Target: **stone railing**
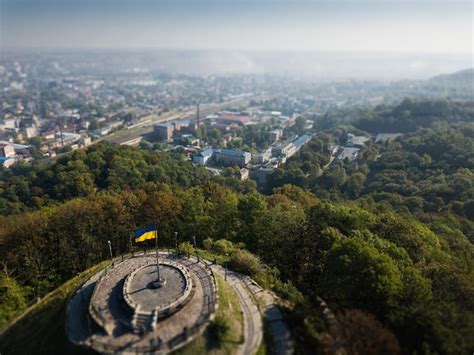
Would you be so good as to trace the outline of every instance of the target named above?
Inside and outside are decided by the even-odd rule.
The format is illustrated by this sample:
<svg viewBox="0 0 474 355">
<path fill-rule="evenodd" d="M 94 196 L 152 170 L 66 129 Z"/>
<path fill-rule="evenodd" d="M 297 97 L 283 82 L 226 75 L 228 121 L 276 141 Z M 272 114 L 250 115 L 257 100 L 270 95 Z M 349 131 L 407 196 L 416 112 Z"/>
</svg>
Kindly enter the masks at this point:
<svg viewBox="0 0 474 355">
<path fill-rule="evenodd" d="M 171 315 L 180 309 L 191 300 L 194 293 L 194 286 L 189 272 L 180 264 L 169 260 L 161 260 L 159 265 L 164 265 L 175 268 L 183 275 L 185 282 L 185 288 L 181 294 L 173 298 L 151 311 L 144 311 L 142 310 L 138 311 L 140 306 L 130 296 L 130 288 L 133 278 L 141 271 L 145 268 L 155 263 L 152 261 L 138 268 L 128 275 L 123 286 L 123 298 L 128 306 L 134 313 L 134 319 L 138 312 L 143 315 L 148 315 L 154 319 L 151 327 L 155 327 L 159 319 L 162 319 Z"/>
</svg>

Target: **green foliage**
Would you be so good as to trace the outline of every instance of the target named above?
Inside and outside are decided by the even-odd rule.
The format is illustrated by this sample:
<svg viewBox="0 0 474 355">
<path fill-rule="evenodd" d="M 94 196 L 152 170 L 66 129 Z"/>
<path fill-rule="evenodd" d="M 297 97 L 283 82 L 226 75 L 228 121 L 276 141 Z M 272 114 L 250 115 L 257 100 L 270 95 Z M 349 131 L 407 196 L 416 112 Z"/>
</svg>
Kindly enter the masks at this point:
<svg viewBox="0 0 474 355">
<path fill-rule="evenodd" d="M 0 273 L 0 329 L 3 329 L 8 322 L 12 318 L 20 312 L 26 308 L 26 302 L 25 291 L 18 285 L 14 279 L 3 273 Z"/>
<path fill-rule="evenodd" d="M 232 253 L 229 263 L 230 268 L 237 271 L 251 276 L 255 275 L 259 271 L 261 266 L 260 261 L 258 257 L 245 250 L 237 250 Z"/>
<path fill-rule="evenodd" d="M 289 183 L 312 190 L 317 196 L 334 200 L 349 199 L 362 199 L 369 202 L 381 202 L 393 209 L 403 212 L 410 212 L 418 216 L 427 213 L 452 212 L 460 216 L 473 220 L 474 200 L 474 127 L 472 106 L 461 103 L 438 101 L 426 101 L 418 102 L 407 100 L 392 108 L 382 107 L 362 113 L 355 109 L 351 112 L 344 112 L 345 116 L 351 117 L 355 126 L 374 134 L 382 132 L 399 132 L 406 133 L 395 141 L 379 144 L 368 143 L 360 152 L 356 162 L 346 162 L 334 161 L 328 165 L 333 147 L 337 144 L 343 144 L 347 133 L 356 131 L 355 127 L 342 127 L 318 134 L 282 167 L 269 176 L 269 189 Z"/>
<path fill-rule="evenodd" d="M 125 146 L 98 144 L 91 147 L 86 151 L 78 150 L 67 156 L 60 158 L 53 166 L 34 165 L 18 165 L 10 169 L 0 169 L 0 214 L 10 214 L 33 209 L 57 201 L 63 201 L 76 197 L 90 196 L 99 190 L 111 190 L 136 189 L 144 186 L 146 182 L 172 183 L 187 187 L 191 185 L 209 180 L 211 176 L 206 170 L 200 167 L 194 168 L 186 161 L 174 158 L 171 154 L 163 153 L 149 152 Z"/>
<path fill-rule="evenodd" d="M 220 239 L 216 241 L 215 241 L 212 246 L 212 250 L 221 255 L 225 255 L 233 251 L 234 247 L 233 243 L 225 239 Z"/>
<path fill-rule="evenodd" d="M 442 100 L 434 101 L 415 101 L 408 99 L 404 99 L 399 105 L 392 108 L 378 107 L 370 116 L 359 119 L 355 124 L 358 128 L 366 131 L 375 133 L 382 132 L 411 132 L 416 130 L 421 127 L 430 127 L 435 123 L 439 121 L 467 121 L 472 120 L 473 111 L 472 106 L 467 104 L 451 102 Z"/>
<path fill-rule="evenodd" d="M 227 335 L 229 331 L 230 327 L 229 327 L 227 319 L 221 316 L 216 316 L 214 320 L 210 323 L 209 328 L 210 331 L 213 335 L 219 342 L 220 343 Z"/>
<path fill-rule="evenodd" d="M 385 313 L 388 307 L 393 304 L 402 292 L 402 275 L 395 262 L 387 255 L 380 252 L 374 247 L 365 242 L 355 238 L 341 238 L 335 242 L 327 254 L 325 262 L 327 270 L 321 286 L 328 298 L 334 299 L 346 306 L 353 304 L 358 308 L 369 309 L 373 312 L 379 314 Z"/>
<path fill-rule="evenodd" d="M 67 302 L 79 286 L 105 266 L 105 263 L 101 263 L 81 273 L 65 283 L 46 296 L 38 303 L 34 305 L 1 335 L 0 342 L 0 352 L 7 354 L 83 354 L 87 351 L 82 348 L 71 343 L 67 338 L 65 331 L 65 323 Z"/>
<path fill-rule="evenodd" d="M 474 224 L 471 220 L 474 200 L 472 124 L 434 124 L 431 118 L 424 117 L 430 128 L 406 135 L 397 141 L 381 145 L 369 145 L 363 149 L 357 162 L 328 164 L 332 147 L 345 137 L 346 128 L 318 135 L 269 180 L 276 184 L 268 197 L 257 192 L 251 184 L 243 184 L 230 177 L 210 178 L 205 170 L 192 168 L 179 154 L 152 153 L 114 145 L 97 145 L 87 151 L 76 151 L 48 168 L 20 164 L 8 171 L 1 170 L 0 208 L 5 216 L 0 216 L 0 257 L 12 270 L 4 283 L 2 309 L 10 310 L 5 319 L 10 318 L 28 302 L 108 257 L 107 240 L 111 240 L 115 255 L 129 251 L 130 233 L 137 228 L 158 221 L 160 247 L 174 247 L 174 233 L 178 231 L 178 242 L 185 252 L 192 253 L 192 237 L 209 252 L 220 254 L 220 263 L 231 253 L 229 267 L 254 276 L 263 284 L 272 286 L 301 312 L 303 321 L 314 332 L 321 331 L 321 320 L 314 316 L 320 296 L 336 311 L 357 308 L 364 313 L 347 316 L 344 322 L 374 329 L 380 322 L 387 331 L 380 330 L 380 339 L 389 339 L 394 348 L 388 329 L 394 332 L 404 353 L 465 353 L 473 349 L 474 317 Z M 445 114 L 460 114 L 452 120 L 465 120 L 463 108 L 441 107 Z M 367 117 L 371 119 L 383 116 L 378 108 Z M 405 110 L 390 109 L 398 115 L 406 115 Z M 363 112 L 355 112 L 355 119 L 364 117 Z M 308 187 L 322 199 L 317 198 L 303 187 Z M 405 108 L 414 106 L 404 102 Z"/>
<path fill-rule="evenodd" d="M 188 256 L 189 256 L 194 253 L 195 249 L 193 245 L 189 242 L 180 243 L 178 247 L 180 252 Z"/>
</svg>

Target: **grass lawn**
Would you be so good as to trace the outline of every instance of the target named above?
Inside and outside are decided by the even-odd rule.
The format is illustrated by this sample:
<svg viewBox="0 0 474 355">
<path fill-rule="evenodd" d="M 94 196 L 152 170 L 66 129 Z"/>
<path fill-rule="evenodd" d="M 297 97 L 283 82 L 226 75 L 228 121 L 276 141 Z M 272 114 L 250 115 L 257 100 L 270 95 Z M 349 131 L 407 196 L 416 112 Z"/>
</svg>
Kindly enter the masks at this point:
<svg viewBox="0 0 474 355">
<path fill-rule="evenodd" d="M 46 296 L 37 304 L 28 309 L 24 315 L 4 332 L 0 339 L 0 352 L 2 355 L 19 354 L 90 354 L 91 352 L 70 343 L 65 332 L 65 323 L 66 309 L 69 298 L 74 294 L 75 290 L 85 282 L 89 278 L 107 265 L 108 261 L 105 261 L 85 271 L 68 281 Z"/>
<path fill-rule="evenodd" d="M 212 354 L 210 355 L 233 354 L 243 341 L 243 315 L 240 309 L 240 304 L 235 293 L 227 283 L 218 275 L 216 275 L 219 299 L 218 302 L 218 308 L 216 311 L 216 317 L 222 317 L 226 319 L 230 329 L 220 343 L 215 339 L 211 335 L 207 330 L 193 341 L 182 348 L 177 350 L 174 354 L 185 355 Z"/>
</svg>

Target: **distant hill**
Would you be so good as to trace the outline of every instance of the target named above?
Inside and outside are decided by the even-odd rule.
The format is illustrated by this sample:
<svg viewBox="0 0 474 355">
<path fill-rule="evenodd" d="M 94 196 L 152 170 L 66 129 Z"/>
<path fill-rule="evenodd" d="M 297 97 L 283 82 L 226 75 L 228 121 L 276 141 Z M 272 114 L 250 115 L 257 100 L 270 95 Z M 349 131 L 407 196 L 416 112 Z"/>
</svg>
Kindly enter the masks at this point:
<svg viewBox="0 0 474 355">
<path fill-rule="evenodd" d="M 436 76 L 428 80 L 432 84 L 436 84 L 452 86 L 474 86 L 474 68 L 469 68 L 449 74 L 445 74 Z"/>
</svg>

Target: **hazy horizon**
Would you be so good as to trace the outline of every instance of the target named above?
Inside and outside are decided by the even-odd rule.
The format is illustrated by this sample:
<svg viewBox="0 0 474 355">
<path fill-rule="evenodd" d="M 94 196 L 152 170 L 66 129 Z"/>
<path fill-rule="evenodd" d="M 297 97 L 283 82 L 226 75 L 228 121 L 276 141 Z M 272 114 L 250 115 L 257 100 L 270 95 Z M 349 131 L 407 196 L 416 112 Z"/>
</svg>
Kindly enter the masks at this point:
<svg viewBox="0 0 474 355">
<path fill-rule="evenodd" d="M 470 68 L 472 68 L 471 56 L 441 54 L 391 53 L 362 53 L 307 51 L 234 50 L 154 49 L 111 49 L 107 48 L 95 49 L 43 48 L 12 48 L 3 51 L 4 55 L 13 54 L 13 57 L 19 59 L 21 55 L 48 56 L 52 62 L 61 61 L 67 66 L 65 61 L 72 60 L 85 66 L 98 65 L 107 72 L 129 72 L 133 70 L 144 73 L 149 72 L 207 75 L 250 74 L 266 74 L 299 78 L 332 80 L 339 79 L 385 80 L 426 79 L 441 74 L 447 74 Z"/>
<path fill-rule="evenodd" d="M 179 59 L 188 66 L 181 66 L 185 72 L 248 73 L 271 73 L 319 76 L 335 78 L 423 78 L 473 67 L 473 6 L 470 1 L 424 0 L 386 1 L 364 0 L 357 1 L 297 0 L 285 2 L 277 0 L 231 0 L 227 1 L 207 0 L 156 0 L 0 0 L 1 25 L 0 40 L 2 52 L 10 50 L 61 51 L 118 51 L 122 53 L 158 53 L 157 57 L 167 57 L 162 52 L 191 51 L 193 58 Z"/>
<path fill-rule="evenodd" d="M 286 2 L 274 0 L 231 0 L 227 1 L 205 0 L 198 1 L 186 0 L 163 1 L 140 0 L 1 0 L 1 47 L 107 48 L 213 49 L 264 50 L 305 50 L 367 52 L 374 51 L 404 53 L 408 52 L 427 53 L 472 53 L 472 27 L 473 7 L 470 1 L 436 0 L 385 1 L 363 0 L 358 1 L 298 0 Z"/>
</svg>

